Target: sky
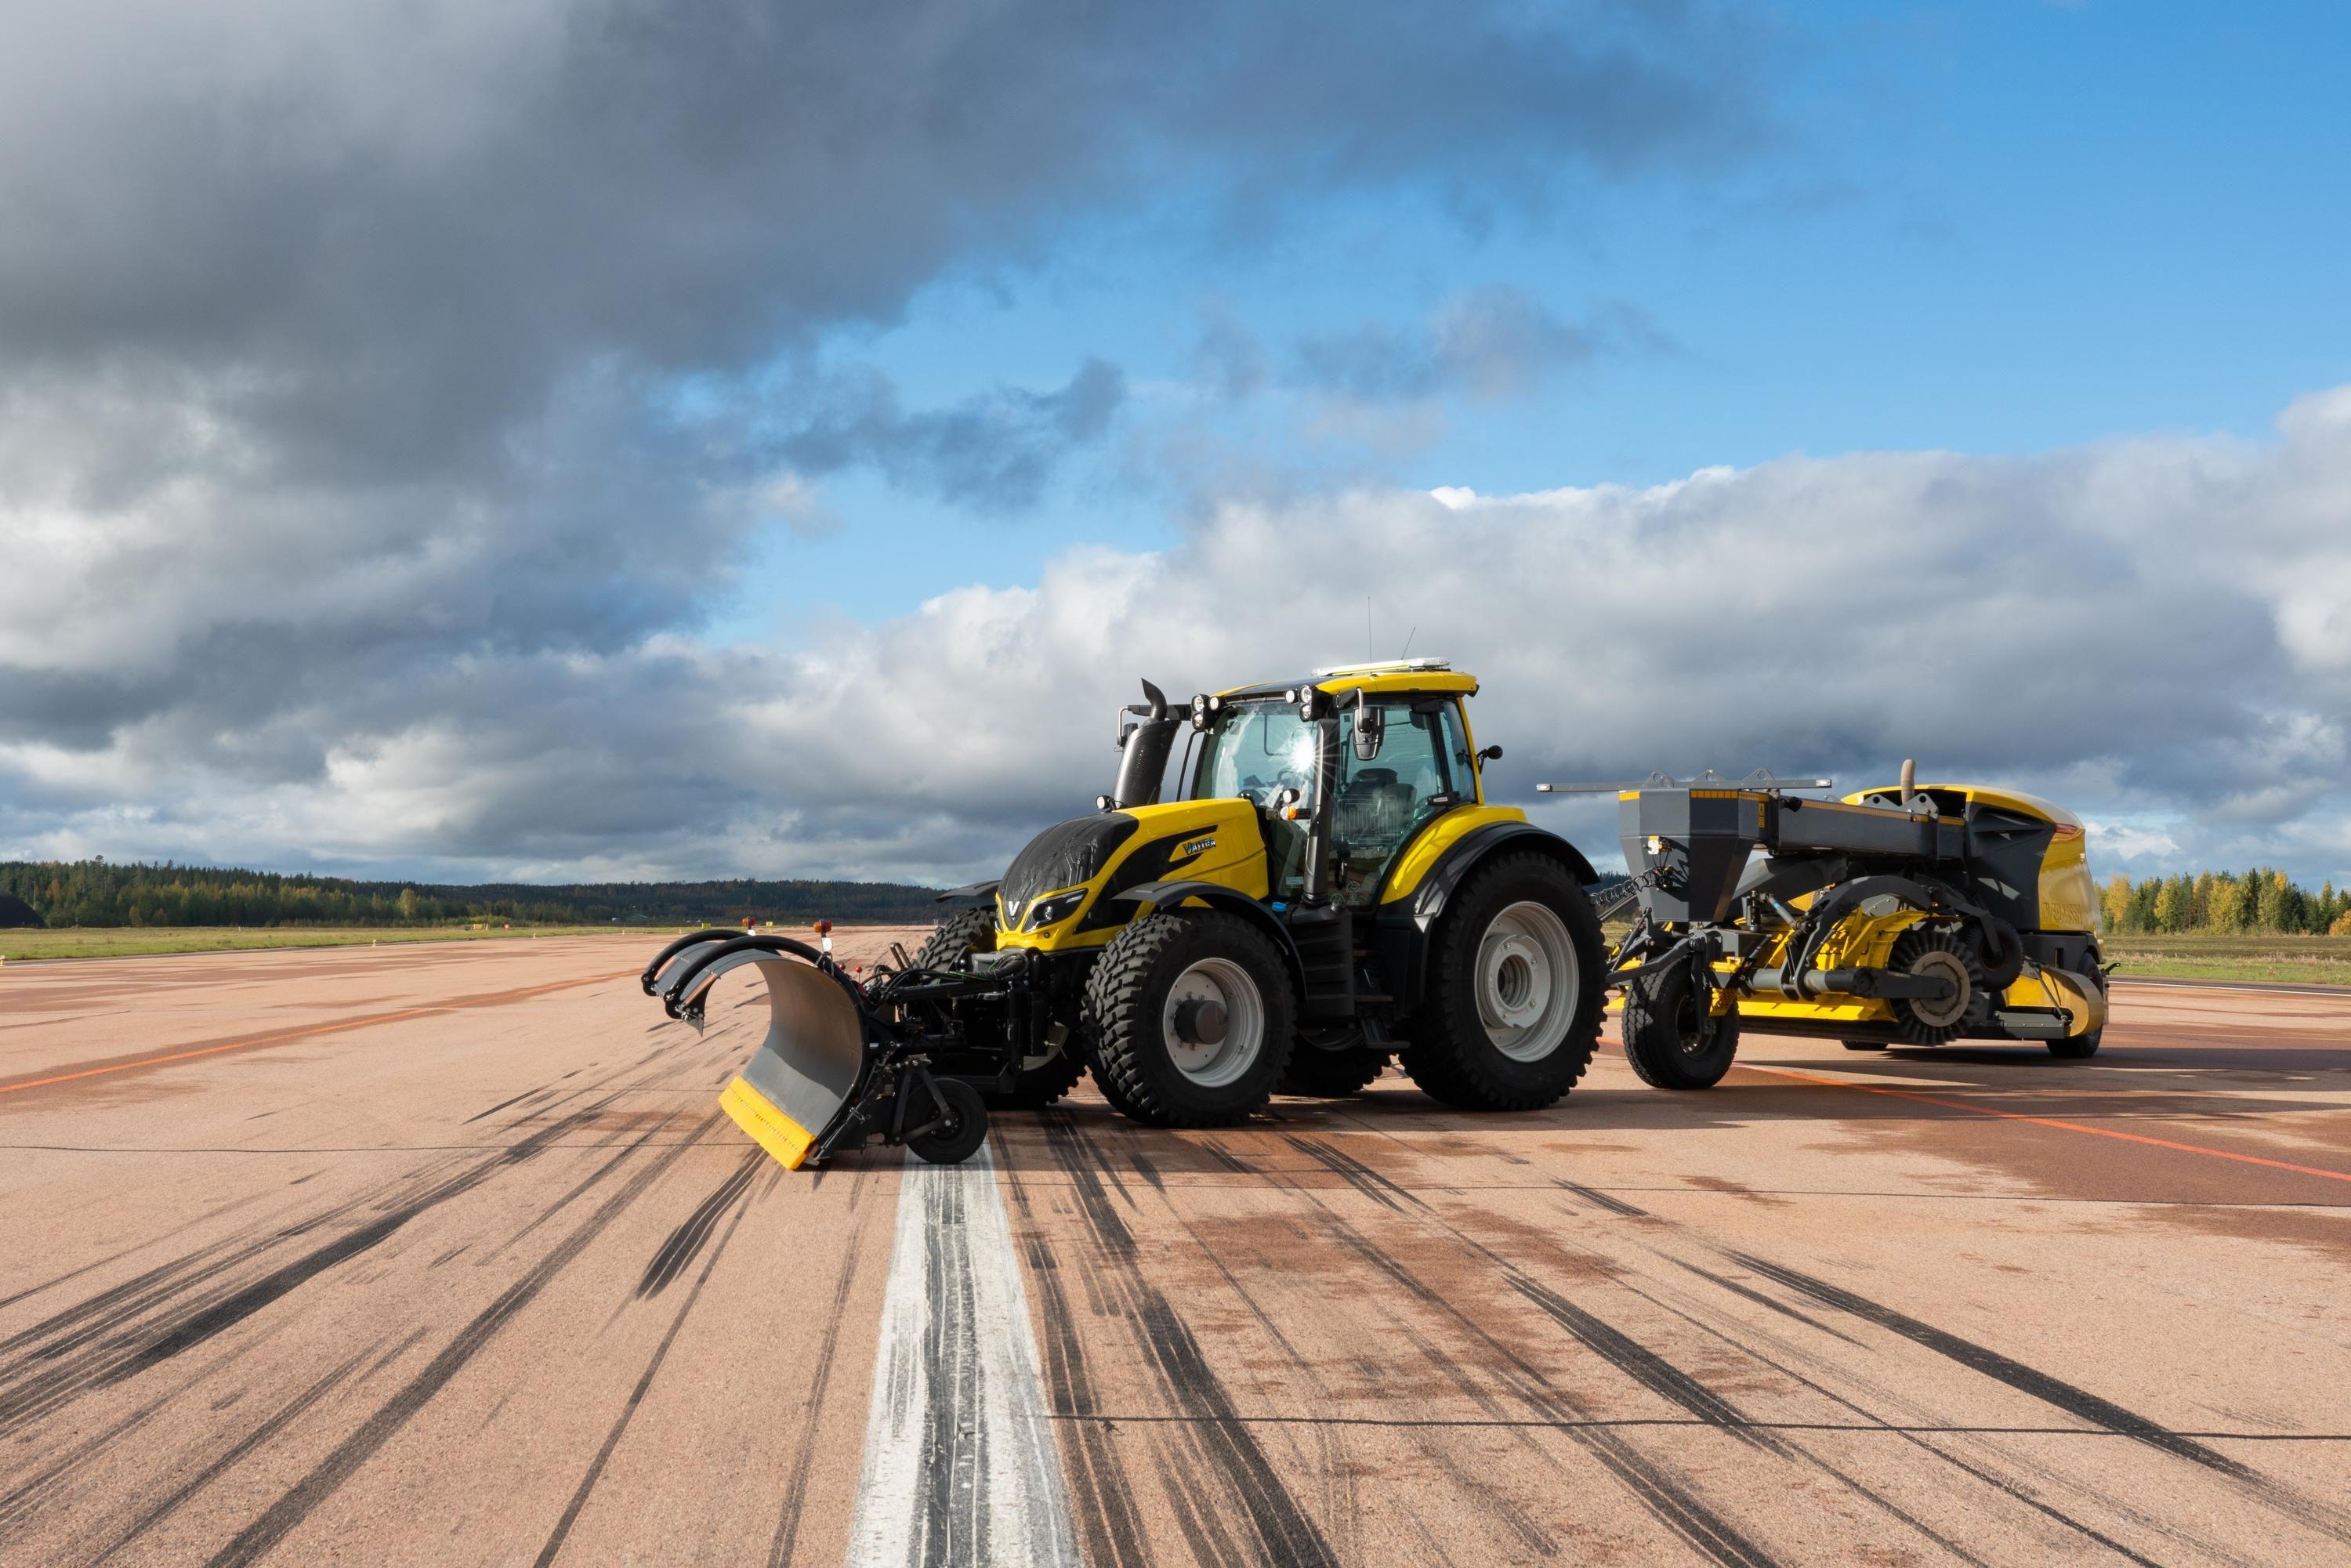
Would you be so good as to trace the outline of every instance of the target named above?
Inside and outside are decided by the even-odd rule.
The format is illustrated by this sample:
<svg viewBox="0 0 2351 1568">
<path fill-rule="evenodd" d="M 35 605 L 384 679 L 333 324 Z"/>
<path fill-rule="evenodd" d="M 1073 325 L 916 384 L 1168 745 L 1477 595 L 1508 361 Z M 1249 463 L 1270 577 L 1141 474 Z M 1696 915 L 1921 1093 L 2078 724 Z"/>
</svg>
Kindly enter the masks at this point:
<svg viewBox="0 0 2351 1568">
<path fill-rule="evenodd" d="M 2102 874 L 2279 864 L 2311 883 L 2351 881 L 2351 12 L 2336 5 L 1372 4 L 652 5 L 651 0 L 1 5 L 15 45 L 0 59 L 0 857 L 156 859 L 450 881 L 756 875 L 967 881 L 1109 786 L 1108 711 L 1146 677 L 1180 695 L 1411 646 L 1479 674 L 1479 737 L 1507 746 L 1489 789 L 1609 859 L 1608 811 L 1533 795 L 1537 779 L 1760 768 L 1876 783 L 1897 767 L 2035 789 L 2084 815 Z"/>
</svg>

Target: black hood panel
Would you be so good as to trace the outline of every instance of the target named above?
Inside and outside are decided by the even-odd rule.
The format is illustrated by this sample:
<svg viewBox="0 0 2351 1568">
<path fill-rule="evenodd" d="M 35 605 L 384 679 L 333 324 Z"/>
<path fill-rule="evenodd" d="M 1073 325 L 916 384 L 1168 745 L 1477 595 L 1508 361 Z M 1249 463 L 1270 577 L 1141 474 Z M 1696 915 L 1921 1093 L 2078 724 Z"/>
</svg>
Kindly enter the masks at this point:
<svg viewBox="0 0 2351 1568">
<path fill-rule="evenodd" d="M 1017 924 L 1018 915 L 1038 895 L 1090 882 L 1138 828 L 1137 819 L 1123 813 L 1111 812 L 1066 821 L 1042 831 L 1011 862 L 998 891 L 1008 925 Z"/>
</svg>

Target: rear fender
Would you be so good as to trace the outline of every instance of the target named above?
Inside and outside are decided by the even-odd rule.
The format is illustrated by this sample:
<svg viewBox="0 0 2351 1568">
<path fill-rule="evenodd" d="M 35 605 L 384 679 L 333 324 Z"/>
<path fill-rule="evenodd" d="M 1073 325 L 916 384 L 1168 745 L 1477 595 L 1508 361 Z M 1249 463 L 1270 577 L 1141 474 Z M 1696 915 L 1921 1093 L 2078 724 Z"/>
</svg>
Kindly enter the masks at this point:
<svg viewBox="0 0 2351 1568">
<path fill-rule="evenodd" d="M 1586 857 L 1562 836 L 1524 821 L 1499 821 L 1477 828 L 1458 840 L 1408 895 L 1380 907 L 1374 941 L 1384 980 L 1400 1012 L 1416 1006 L 1425 990 L 1427 956 L 1433 933 L 1456 891 L 1478 867 L 1502 852 L 1534 852 L 1553 858 L 1579 887 L 1588 888 L 1600 879 Z"/>
</svg>

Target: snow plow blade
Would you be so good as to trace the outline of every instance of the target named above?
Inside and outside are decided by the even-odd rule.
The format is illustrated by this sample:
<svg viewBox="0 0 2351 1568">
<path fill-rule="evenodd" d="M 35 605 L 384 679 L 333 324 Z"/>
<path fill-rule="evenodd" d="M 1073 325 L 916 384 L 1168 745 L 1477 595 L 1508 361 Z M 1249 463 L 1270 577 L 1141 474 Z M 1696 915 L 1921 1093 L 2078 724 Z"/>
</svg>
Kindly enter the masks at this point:
<svg viewBox="0 0 2351 1568">
<path fill-rule="evenodd" d="M 719 977 L 746 965 L 755 967 L 767 983 L 769 1015 L 766 1039 L 720 1096 L 720 1108 L 786 1169 L 796 1169 L 831 1148 L 862 1100 L 870 1066 L 857 988 L 823 954 L 789 939 L 713 929 L 673 943 L 644 972 L 644 989 L 661 998 L 669 1016 L 699 1026 L 709 993 Z"/>
</svg>

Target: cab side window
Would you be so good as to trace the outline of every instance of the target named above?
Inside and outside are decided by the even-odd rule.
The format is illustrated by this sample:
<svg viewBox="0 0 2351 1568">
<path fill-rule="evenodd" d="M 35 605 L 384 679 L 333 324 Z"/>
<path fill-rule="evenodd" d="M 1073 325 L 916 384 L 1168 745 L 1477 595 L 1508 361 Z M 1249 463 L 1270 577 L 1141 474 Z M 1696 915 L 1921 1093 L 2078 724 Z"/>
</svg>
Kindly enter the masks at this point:
<svg viewBox="0 0 2351 1568">
<path fill-rule="evenodd" d="M 1384 731 L 1378 756 L 1370 761 L 1358 760 L 1353 745 L 1356 713 L 1352 705 L 1342 710 L 1341 780 L 1332 815 L 1333 849 L 1345 868 L 1341 898 L 1360 904 L 1374 897 L 1389 863 L 1416 830 L 1435 812 L 1475 796 L 1470 766 L 1455 708 L 1448 703 L 1399 701 L 1377 706 L 1384 715 Z"/>
</svg>

